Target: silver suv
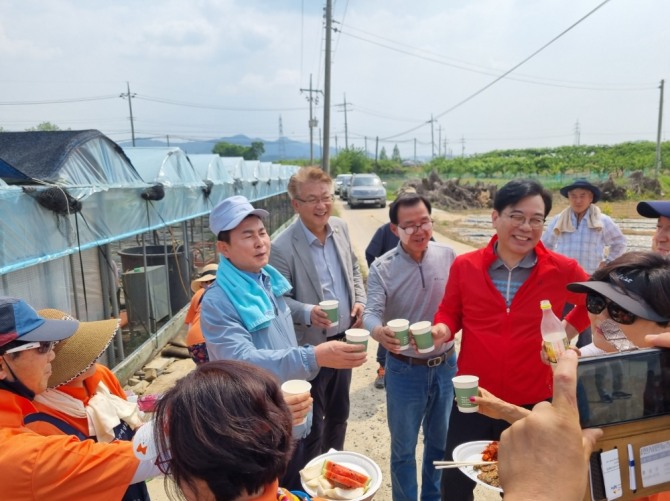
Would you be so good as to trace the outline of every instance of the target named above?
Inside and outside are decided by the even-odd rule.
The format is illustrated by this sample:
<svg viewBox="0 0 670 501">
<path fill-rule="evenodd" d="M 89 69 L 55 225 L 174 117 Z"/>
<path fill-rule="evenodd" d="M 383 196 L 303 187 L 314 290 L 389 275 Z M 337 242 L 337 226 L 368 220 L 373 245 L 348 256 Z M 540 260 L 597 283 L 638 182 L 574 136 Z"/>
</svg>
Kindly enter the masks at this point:
<svg viewBox="0 0 670 501">
<path fill-rule="evenodd" d="M 362 205 L 377 205 L 382 208 L 386 206 L 386 190 L 384 184 L 376 174 L 354 174 L 349 183 L 347 197 L 349 206 L 352 208 Z"/>
</svg>

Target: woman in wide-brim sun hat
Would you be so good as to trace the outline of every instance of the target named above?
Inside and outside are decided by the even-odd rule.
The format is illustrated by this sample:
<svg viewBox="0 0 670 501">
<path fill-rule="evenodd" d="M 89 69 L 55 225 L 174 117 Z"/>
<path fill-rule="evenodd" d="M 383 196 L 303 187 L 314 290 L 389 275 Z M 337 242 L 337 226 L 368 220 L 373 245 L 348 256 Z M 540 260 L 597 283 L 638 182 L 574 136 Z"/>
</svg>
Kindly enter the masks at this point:
<svg viewBox="0 0 670 501">
<path fill-rule="evenodd" d="M 107 319 L 98 321 L 85 322 L 81 321 L 75 334 L 55 346 L 56 357 L 52 363 L 52 372 L 48 383 L 49 389 L 36 397 L 34 403 L 39 412 L 26 418 L 26 426 L 41 435 L 63 434 L 77 436 L 80 440 L 92 438 L 99 442 L 111 442 L 115 440 L 131 440 L 137 428 L 143 424 L 142 415 L 135 403 L 128 402 L 121 384 L 110 369 L 97 362 L 112 341 L 119 327 L 119 319 Z M 150 500 L 145 483 L 131 484 L 123 499 Z M 55 309 L 44 309 L 37 312 L 45 319 L 73 319 L 69 314 Z"/>
</svg>

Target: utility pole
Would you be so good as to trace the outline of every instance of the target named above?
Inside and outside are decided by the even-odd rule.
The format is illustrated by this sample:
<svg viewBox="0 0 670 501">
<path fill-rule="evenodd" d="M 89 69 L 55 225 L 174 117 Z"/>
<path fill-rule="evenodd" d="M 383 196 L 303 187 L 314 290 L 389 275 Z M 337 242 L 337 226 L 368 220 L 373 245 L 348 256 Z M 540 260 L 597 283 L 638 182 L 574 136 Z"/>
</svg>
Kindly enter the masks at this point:
<svg viewBox="0 0 670 501">
<path fill-rule="evenodd" d="M 435 150 L 434 145 L 435 147 L 434 134 L 434 123 L 435 121 L 432 114 L 431 115 L 430 123 L 431 125 L 431 158 L 435 159 Z"/>
<path fill-rule="evenodd" d="M 352 104 L 351 103 L 347 103 L 346 98 L 346 94 L 344 94 L 344 102 L 341 104 L 333 105 L 335 106 L 344 108 L 343 109 L 344 114 L 345 136 L 345 148 L 348 149 L 348 124 L 347 117 L 348 105 Z"/>
<path fill-rule="evenodd" d="M 313 129 L 318 127 L 318 120 L 314 118 L 313 113 L 313 104 L 318 105 L 318 94 L 322 91 L 312 88 L 312 74 L 310 74 L 310 82 L 309 89 L 300 89 L 301 93 L 305 92 L 309 92 L 307 99 L 309 103 L 310 109 L 309 123 L 310 141 L 310 165 L 313 165 L 314 161 L 313 148 Z M 317 93 L 317 97 L 313 97 L 313 93 Z"/>
<path fill-rule="evenodd" d="M 323 140 L 322 163 L 322 168 L 326 173 L 330 174 L 329 152 L 330 118 L 330 112 L 331 72 L 331 45 L 332 23 L 332 0 L 327 0 L 325 13 L 326 19 L 325 63 L 324 82 L 324 97 Z"/>
<path fill-rule="evenodd" d="M 464 136 L 462 136 L 461 141 L 462 153 L 462 157 L 464 157 L 465 145 L 465 141 Z"/>
<path fill-rule="evenodd" d="M 127 82 L 127 93 L 123 93 L 118 97 L 124 98 L 128 97 L 130 119 L 132 142 L 133 147 L 135 147 L 135 142 L 134 121 L 132 107 L 132 98 L 136 96 L 136 94 L 130 92 L 129 86 L 129 82 Z"/>
<path fill-rule="evenodd" d="M 338 147 L 338 138 L 336 134 L 334 138 L 335 142 L 336 156 L 339 152 Z"/>
<path fill-rule="evenodd" d="M 365 156 L 368 157 L 368 151 L 367 140 L 367 136 L 364 136 L 364 142 L 365 152 Z"/>
<path fill-rule="evenodd" d="M 581 134 L 580 129 L 580 124 L 578 119 L 575 124 L 574 134 L 575 136 L 575 146 L 579 146 L 580 144 L 580 138 Z"/>
<path fill-rule="evenodd" d="M 659 111 L 657 132 L 656 155 L 655 176 L 657 180 L 662 166 L 661 151 L 662 120 L 663 112 L 664 81 L 665 80 L 661 80 L 659 88 L 660 90 L 660 98 Z"/>
<path fill-rule="evenodd" d="M 417 156 L 417 152 L 416 154 L 417 148 L 417 140 L 415 137 L 413 142 L 414 144 L 414 161 L 416 164 Z"/>
<path fill-rule="evenodd" d="M 441 131 L 442 133 L 442 128 L 441 124 L 438 124 L 438 157 L 440 157 L 442 156 L 441 152 L 442 138 Z"/>
<path fill-rule="evenodd" d="M 319 149 L 322 157 L 323 155 L 322 138 L 322 131 L 319 127 L 319 135 L 318 133 L 319 141 Z"/>
<path fill-rule="evenodd" d="M 170 146 L 170 139 L 169 135 L 166 135 L 167 145 L 169 148 Z"/>
<path fill-rule="evenodd" d="M 375 152 L 375 166 L 379 165 L 378 164 L 379 143 L 379 138 L 377 135 L 376 139 Z"/>
</svg>

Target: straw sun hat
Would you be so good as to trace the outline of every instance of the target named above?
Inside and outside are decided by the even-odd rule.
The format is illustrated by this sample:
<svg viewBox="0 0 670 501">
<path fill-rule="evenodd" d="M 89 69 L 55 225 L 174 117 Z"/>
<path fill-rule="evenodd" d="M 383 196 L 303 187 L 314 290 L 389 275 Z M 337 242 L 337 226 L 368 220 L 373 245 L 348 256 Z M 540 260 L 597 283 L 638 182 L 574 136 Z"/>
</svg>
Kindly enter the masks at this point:
<svg viewBox="0 0 670 501">
<path fill-rule="evenodd" d="M 119 319 L 110 319 L 106 320 L 86 322 L 80 321 L 79 326 L 75 333 L 67 339 L 58 343 L 54 349 L 56 356 L 51 364 L 52 372 L 48 382 L 48 388 L 55 388 L 71 381 L 88 370 L 104 352 L 112 340 L 119 326 Z M 43 309 L 38 311 L 39 315 L 46 319 L 73 320 L 75 319 L 66 313 L 55 309 Z"/>
<path fill-rule="evenodd" d="M 194 279 L 191 283 L 191 289 L 194 294 L 196 292 L 204 286 L 204 282 L 208 282 L 216 279 L 216 275 L 218 268 L 218 264 L 209 264 L 202 268 L 199 273 L 198 278 Z"/>
</svg>

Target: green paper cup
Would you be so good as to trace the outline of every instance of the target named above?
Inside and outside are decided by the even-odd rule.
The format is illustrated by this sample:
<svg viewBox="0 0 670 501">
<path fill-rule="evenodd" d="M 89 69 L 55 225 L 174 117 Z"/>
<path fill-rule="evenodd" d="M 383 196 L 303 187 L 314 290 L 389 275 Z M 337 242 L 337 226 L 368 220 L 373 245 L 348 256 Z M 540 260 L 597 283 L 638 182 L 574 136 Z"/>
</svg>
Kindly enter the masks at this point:
<svg viewBox="0 0 670 501">
<path fill-rule="evenodd" d="M 393 331 L 394 335 L 400 342 L 400 351 L 405 350 L 409 348 L 409 321 L 405 319 L 394 319 L 387 322 L 387 326 Z"/>
<path fill-rule="evenodd" d="M 411 334 L 415 341 L 418 353 L 427 353 L 434 350 L 434 346 L 432 334 L 432 325 L 430 321 L 422 321 L 412 324 L 410 327 Z"/>
<path fill-rule="evenodd" d="M 367 351 L 369 336 L 370 338 L 370 334 L 368 330 L 364 329 L 353 328 L 345 331 L 346 342 L 349 344 L 361 344 L 365 346 L 365 350 Z"/>
<path fill-rule="evenodd" d="M 339 323 L 339 300 L 326 300 L 320 302 L 319 305 L 323 311 L 327 314 L 329 319 L 331 323 L 331 327 L 337 326 Z"/>
<path fill-rule="evenodd" d="M 455 396 L 459 411 L 465 413 L 472 413 L 478 411 L 478 405 L 469 401 L 470 397 L 474 396 L 478 396 L 478 383 L 479 379 L 477 376 L 465 375 L 453 377 L 452 380 L 454 387 Z"/>
</svg>

